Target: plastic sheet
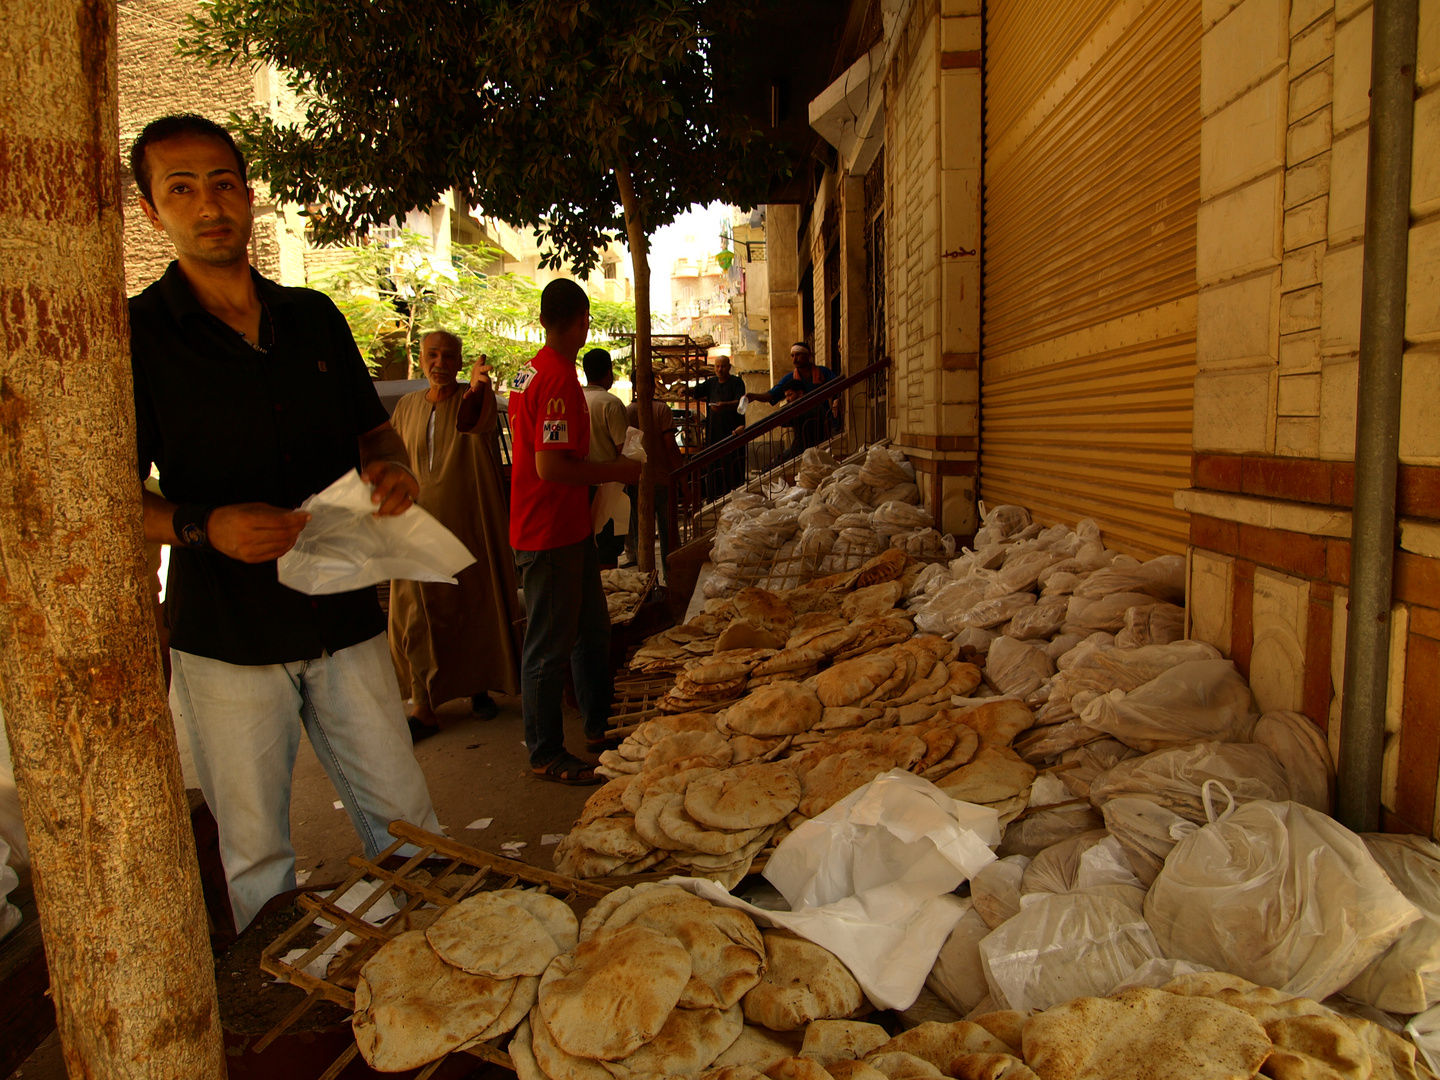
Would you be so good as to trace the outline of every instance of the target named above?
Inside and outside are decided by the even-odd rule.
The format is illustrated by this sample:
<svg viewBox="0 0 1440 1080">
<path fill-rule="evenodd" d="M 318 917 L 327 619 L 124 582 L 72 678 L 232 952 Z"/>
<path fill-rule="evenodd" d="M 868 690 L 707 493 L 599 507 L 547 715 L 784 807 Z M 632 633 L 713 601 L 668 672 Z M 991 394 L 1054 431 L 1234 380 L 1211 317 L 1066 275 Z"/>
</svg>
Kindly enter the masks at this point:
<svg viewBox="0 0 1440 1080">
<path fill-rule="evenodd" d="M 1423 916 L 1406 928 L 1390 947 L 1342 990 L 1344 995 L 1393 1013 L 1416 1014 L 1440 1005 L 1440 846 L 1419 836 L 1394 834 L 1368 834 L 1361 836 L 1367 848 L 1398 890 L 1421 910 Z"/>
<path fill-rule="evenodd" d="M 1138 592 L 1124 592 L 1107 595 L 1097 599 L 1082 598 L 1078 594 L 1069 598 L 1065 627 L 1069 632 L 1088 633 L 1095 631 L 1117 632 L 1125 626 L 1127 611 L 1133 607 L 1154 605 L 1154 599 L 1146 594 Z"/>
<path fill-rule="evenodd" d="M 1066 618 L 1067 608 L 1067 598 L 1063 596 L 1042 597 L 1033 607 L 1027 607 L 1013 616 L 1005 631 L 1006 636 L 1027 641 L 1048 639 L 1062 628 Z"/>
<path fill-rule="evenodd" d="M 1259 801 L 1217 814 L 1213 800 L 1220 785 L 1210 785 L 1209 823 L 1176 845 L 1146 897 L 1145 915 L 1165 956 L 1206 964 L 1293 995 L 1321 1000 L 1346 985 L 1391 945 L 1405 927 L 1420 917 L 1420 910 L 1396 889 L 1359 837 L 1325 815 L 1296 803 Z"/>
<path fill-rule="evenodd" d="M 964 626 L 970 626 L 986 629 L 1008 622 L 1018 613 L 1035 604 L 1036 598 L 1033 593 L 1017 593 L 982 601 L 952 620 L 952 628 L 958 631 Z"/>
<path fill-rule="evenodd" d="M 996 811 L 955 801 L 929 782 L 898 768 L 879 776 L 790 833 L 779 845 L 763 873 L 792 907 L 790 912 L 765 911 L 734 898 L 717 882 L 672 878 L 716 903 L 741 908 L 763 925 L 780 925 L 830 950 L 846 965 L 876 1007 L 908 1009 L 922 988 L 940 948 L 965 911 L 964 902 L 950 893 L 995 858 L 989 848 L 1000 840 Z"/>
<path fill-rule="evenodd" d="M 1202 741 L 1245 742 L 1251 738 L 1258 716 L 1248 684 L 1229 660 L 1205 660 L 1179 664 L 1129 693 L 1117 689 L 1088 703 L 1080 717 L 1082 722 L 1138 750 L 1149 751 Z"/>
<path fill-rule="evenodd" d="M 1080 892 L 1041 897 L 981 941 L 980 952 L 990 992 L 1000 1009 L 1042 1010 L 1077 997 L 1105 996 L 1147 962 L 1163 955 L 1148 925 L 1132 906 L 1111 897 Z"/>
<path fill-rule="evenodd" d="M 473 555 L 457 537 L 416 504 L 397 516 L 375 517 L 370 484 L 351 470 L 324 490 L 305 500 L 299 508 L 313 515 L 292 548 L 277 560 L 278 582 L 307 595 L 323 595 L 355 590 L 394 579 L 455 583 L 454 575 L 476 561 Z"/>
</svg>

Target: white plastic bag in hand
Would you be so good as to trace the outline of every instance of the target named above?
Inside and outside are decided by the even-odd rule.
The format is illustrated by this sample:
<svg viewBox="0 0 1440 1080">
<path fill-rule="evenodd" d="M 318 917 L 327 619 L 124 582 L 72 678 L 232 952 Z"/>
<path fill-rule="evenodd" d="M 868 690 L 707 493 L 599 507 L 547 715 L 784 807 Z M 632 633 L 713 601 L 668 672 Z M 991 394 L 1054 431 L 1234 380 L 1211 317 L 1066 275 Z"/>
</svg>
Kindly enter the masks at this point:
<svg viewBox="0 0 1440 1080">
<path fill-rule="evenodd" d="M 396 516 L 376 517 L 369 484 L 353 470 L 301 504 L 300 509 L 312 515 L 293 548 L 277 561 L 279 583 L 308 595 L 322 595 L 350 591 L 393 579 L 455 583 L 454 575 L 476 561 L 466 546 L 426 511 L 416 505 Z"/>
<path fill-rule="evenodd" d="M 630 499 L 625 493 L 623 485 L 617 482 L 610 482 L 598 485 L 592 505 L 592 533 L 597 536 L 609 522 L 614 522 L 614 535 L 623 537 L 629 530 Z"/>
</svg>

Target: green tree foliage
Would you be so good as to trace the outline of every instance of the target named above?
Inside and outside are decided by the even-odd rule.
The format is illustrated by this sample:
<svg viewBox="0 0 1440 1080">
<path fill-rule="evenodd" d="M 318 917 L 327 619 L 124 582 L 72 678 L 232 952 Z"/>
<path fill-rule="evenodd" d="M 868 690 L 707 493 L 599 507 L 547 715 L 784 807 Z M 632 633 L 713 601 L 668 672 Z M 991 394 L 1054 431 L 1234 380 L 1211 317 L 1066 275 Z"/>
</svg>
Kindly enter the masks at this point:
<svg viewBox="0 0 1440 1080">
<path fill-rule="evenodd" d="M 336 267 L 312 285 L 332 298 L 345 317 L 367 362 L 376 372 L 400 358 L 416 378 L 420 337 L 432 329 L 445 329 L 462 338 L 464 370 L 468 370 L 482 353 L 506 381 L 537 351 L 542 333 L 538 320 L 540 286 L 518 275 L 485 273 L 501 253 L 485 246 L 453 245 L 450 264 L 435 265 L 429 239 L 406 230 L 395 241 L 344 247 Z M 636 321 L 634 304 L 592 299 L 592 341 L 605 347 L 614 337 L 633 335 Z"/>
<path fill-rule="evenodd" d="M 322 239 L 389 222 L 455 188 L 465 200 L 514 225 L 534 227 L 550 246 L 548 265 L 571 264 L 583 275 L 622 226 L 632 254 L 638 315 L 635 357 L 641 425 L 653 434 L 650 405 L 648 236 L 691 205 L 721 199 L 746 207 L 761 201 L 775 176 L 789 169 L 782 150 L 731 104 L 746 84 L 755 0 L 211 0 L 183 43 L 188 53 L 218 63 L 265 61 L 286 75 L 306 108 L 299 124 L 280 123 L 256 111 L 234 120 L 259 175 L 286 201 L 327 207 L 314 226 Z M 650 564 L 651 486 L 641 483 L 641 568 Z"/>
</svg>

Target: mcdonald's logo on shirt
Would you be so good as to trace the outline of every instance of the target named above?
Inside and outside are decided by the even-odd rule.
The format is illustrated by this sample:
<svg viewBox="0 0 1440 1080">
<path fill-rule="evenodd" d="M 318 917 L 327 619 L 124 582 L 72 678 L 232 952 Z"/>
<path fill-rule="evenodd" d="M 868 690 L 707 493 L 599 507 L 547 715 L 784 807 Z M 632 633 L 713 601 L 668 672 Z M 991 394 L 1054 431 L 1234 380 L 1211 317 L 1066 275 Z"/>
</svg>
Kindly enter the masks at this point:
<svg viewBox="0 0 1440 1080">
<path fill-rule="evenodd" d="M 552 397 L 547 402 L 545 410 L 546 414 L 565 414 L 566 408 L 564 399 L 560 397 Z"/>
</svg>

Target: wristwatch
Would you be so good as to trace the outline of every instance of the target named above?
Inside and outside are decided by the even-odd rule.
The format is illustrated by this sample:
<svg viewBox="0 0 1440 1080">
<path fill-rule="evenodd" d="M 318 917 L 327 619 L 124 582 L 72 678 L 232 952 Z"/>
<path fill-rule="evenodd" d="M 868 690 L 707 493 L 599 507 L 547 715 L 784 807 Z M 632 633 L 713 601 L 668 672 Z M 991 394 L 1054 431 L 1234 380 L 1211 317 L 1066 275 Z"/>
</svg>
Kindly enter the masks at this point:
<svg viewBox="0 0 1440 1080">
<path fill-rule="evenodd" d="M 183 504 L 177 506 L 172 516 L 172 528 L 181 545 L 190 548 L 201 549 L 210 547 L 207 529 L 208 520 L 215 507 L 202 504 Z"/>
</svg>

